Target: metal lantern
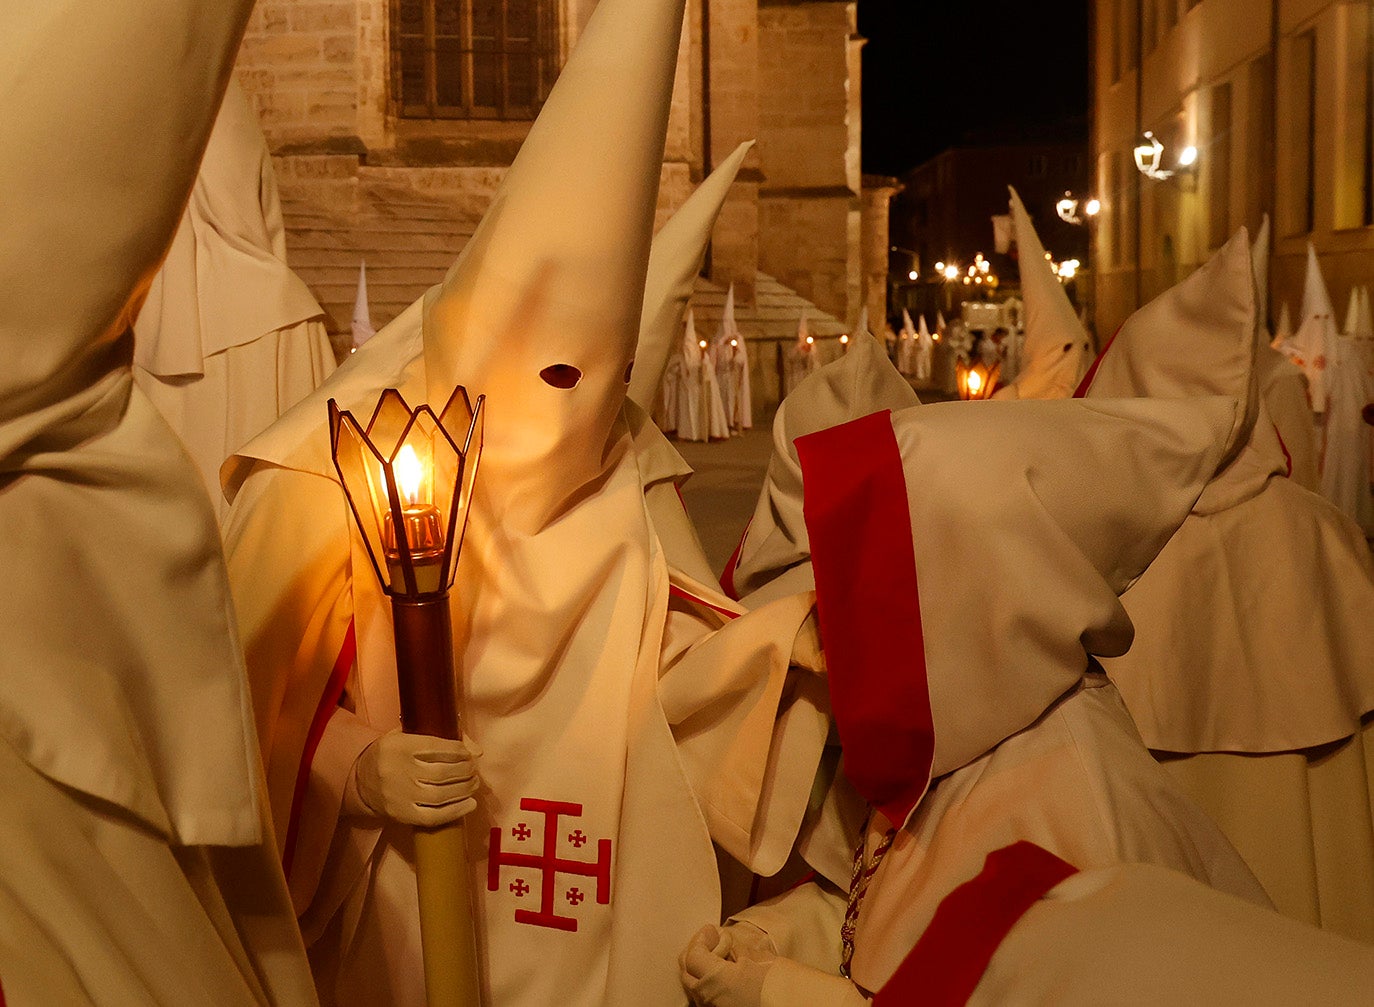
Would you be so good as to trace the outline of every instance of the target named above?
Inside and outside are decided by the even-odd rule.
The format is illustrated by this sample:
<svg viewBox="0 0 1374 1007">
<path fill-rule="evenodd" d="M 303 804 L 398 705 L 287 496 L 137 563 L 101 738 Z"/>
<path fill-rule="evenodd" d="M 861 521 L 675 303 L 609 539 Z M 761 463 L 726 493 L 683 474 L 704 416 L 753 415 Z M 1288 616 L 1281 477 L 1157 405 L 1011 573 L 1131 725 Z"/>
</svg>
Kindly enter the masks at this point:
<svg viewBox="0 0 1374 1007">
<path fill-rule="evenodd" d="M 956 382 L 961 400 L 977 400 L 989 398 L 996 387 L 1001 368 L 1000 362 L 989 367 L 980 361 L 971 364 L 959 359 L 956 363 Z"/>
<path fill-rule="evenodd" d="M 332 399 L 328 402 L 333 460 L 375 573 L 392 604 L 402 727 L 408 733 L 458 740 L 460 735 L 449 597 L 464 536 L 482 447 L 484 398 L 472 405 L 464 388 L 458 387 L 439 416 L 427 404 L 412 409 L 396 389 L 385 390 L 365 428 Z M 414 836 L 427 1002 L 432 1007 L 475 1007 L 480 1001 L 480 984 L 464 827 L 461 821 L 436 829 L 416 829 Z"/>
</svg>

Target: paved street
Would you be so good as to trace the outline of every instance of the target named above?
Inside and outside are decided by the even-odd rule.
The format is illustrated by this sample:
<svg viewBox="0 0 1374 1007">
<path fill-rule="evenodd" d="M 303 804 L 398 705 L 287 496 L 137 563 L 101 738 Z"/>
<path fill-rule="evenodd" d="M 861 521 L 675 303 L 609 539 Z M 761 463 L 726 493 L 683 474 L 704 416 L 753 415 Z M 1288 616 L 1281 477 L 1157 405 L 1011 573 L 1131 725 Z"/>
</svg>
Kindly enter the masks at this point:
<svg viewBox="0 0 1374 1007">
<path fill-rule="evenodd" d="M 682 490 L 688 510 L 696 525 L 713 568 L 718 574 L 734 550 L 754 510 L 772 449 L 771 426 L 761 426 L 741 436 L 713 443 L 675 442 L 675 446 L 693 468 L 695 473 Z"/>
</svg>

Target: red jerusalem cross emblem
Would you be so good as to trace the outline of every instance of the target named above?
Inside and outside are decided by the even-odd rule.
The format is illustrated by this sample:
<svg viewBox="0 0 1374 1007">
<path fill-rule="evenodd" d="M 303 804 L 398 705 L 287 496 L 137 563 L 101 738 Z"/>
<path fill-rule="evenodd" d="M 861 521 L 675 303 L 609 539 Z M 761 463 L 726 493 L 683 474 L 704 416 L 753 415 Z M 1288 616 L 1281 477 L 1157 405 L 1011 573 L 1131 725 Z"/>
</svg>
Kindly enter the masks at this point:
<svg viewBox="0 0 1374 1007">
<path fill-rule="evenodd" d="M 520 801 L 520 810 L 543 815 L 543 824 L 520 821 L 508 829 L 516 847 L 508 851 L 502 848 L 505 830 L 499 827 L 491 828 L 488 867 L 488 891 L 495 892 L 501 888 L 501 868 L 515 869 L 515 875 L 507 887 L 515 898 L 523 900 L 532 894 L 537 883 L 539 906 L 538 910 L 517 908 L 514 915 L 516 922 L 574 932 L 578 929 L 578 919 L 555 912 L 556 899 L 561 889 L 563 900 L 575 909 L 592 894 L 597 904 L 605 905 L 610 903 L 611 840 L 597 840 L 597 855 L 594 862 L 559 856 L 560 839 L 576 851 L 592 842 L 582 829 L 560 824 L 560 818 L 579 818 L 583 809 L 581 804 L 526 798 Z M 576 883 L 577 878 L 595 879 L 594 893 L 585 892 L 585 884 Z M 560 882 L 560 876 L 571 876 L 573 883 Z M 535 835 L 542 827 L 542 836 Z M 542 852 L 532 852 L 542 846 Z"/>
</svg>

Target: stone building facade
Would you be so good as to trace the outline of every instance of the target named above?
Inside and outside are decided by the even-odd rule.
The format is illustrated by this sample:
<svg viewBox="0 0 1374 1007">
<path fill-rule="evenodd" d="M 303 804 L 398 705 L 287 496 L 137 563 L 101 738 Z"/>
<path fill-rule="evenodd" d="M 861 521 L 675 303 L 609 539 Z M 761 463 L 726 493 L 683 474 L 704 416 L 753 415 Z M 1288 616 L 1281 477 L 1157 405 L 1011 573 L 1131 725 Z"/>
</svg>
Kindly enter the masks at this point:
<svg viewBox="0 0 1374 1007">
<path fill-rule="evenodd" d="M 1374 154 L 1370 153 L 1374 84 L 1371 45 L 1374 4 L 1333 0 L 1096 0 L 1094 7 L 1094 149 L 1097 191 L 1104 205 L 1094 230 L 1098 332 L 1111 332 L 1135 308 L 1190 272 L 1243 224 L 1253 232 L 1266 212 L 1274 223 L 1269 302 L 1274 317 L 1285 303 L 1297 318 L 1307 242 L 1315 244 L 1335 303 L 1341 307 L 1351 285 L 1374 281 Z M 1138 172 L 1132 152 L 1147 129 L 1163 144 L 1160 167 L 1175 174 L 1159 181 Z M 1178 154 L 1190 145 L 1197 149 L 1195 165 L 1179 165 Z"/>
<path fill-rule="evenodd" d="M 348 327 L 360 259 L 366 258 L 374 324 L 384 324 L 441 277 L 481 218 L 548 90 L 595 6 L 595 0 L 259 0 L 236 66 L 245 89 L 255 102 L 276 161 L 286 215 L 291 263 L 316 293 L 338 331 Z M 859 168 L 860 49 L 854 0 L 688 0 L 660 194 L 660 224 L 740 141 L 758 139 L 720 217 L 703 280 L 699 323 L 709 324 L 726 288 L 733 283 L 746 336 L 779 343 L 781 303 L 807 309 L 819 337 L 838 336 L 857 316 L 866 294 L 862 244 L 864 208 L 886 219 L 886 200 L 880 192 L 865 200 Z M 769 366 L 756 366 L 761 413 L 775 403 L 777 391 Z M 772 359 L 773 348 L 761 345 L 756 360 Z M 767 311 L 759 303 L 760 284 L 767 285 Z"/>
</svg>

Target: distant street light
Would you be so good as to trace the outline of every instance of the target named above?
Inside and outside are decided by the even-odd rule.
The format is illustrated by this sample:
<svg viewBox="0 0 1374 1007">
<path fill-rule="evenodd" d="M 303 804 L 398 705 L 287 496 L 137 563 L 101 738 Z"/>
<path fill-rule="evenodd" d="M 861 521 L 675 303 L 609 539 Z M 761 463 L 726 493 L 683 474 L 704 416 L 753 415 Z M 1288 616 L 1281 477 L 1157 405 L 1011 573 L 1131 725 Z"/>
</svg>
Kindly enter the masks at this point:
<svg viewBox="0 0 1374 1007">
<path fill-rule="evenodd" d="M 1096 216 L 1101 211 L 1101 201 L 1094 197 L 1089 199 L 1084 207 L 1084 211 L 1087 216 L 1092 217 Z"/>
</svg>

